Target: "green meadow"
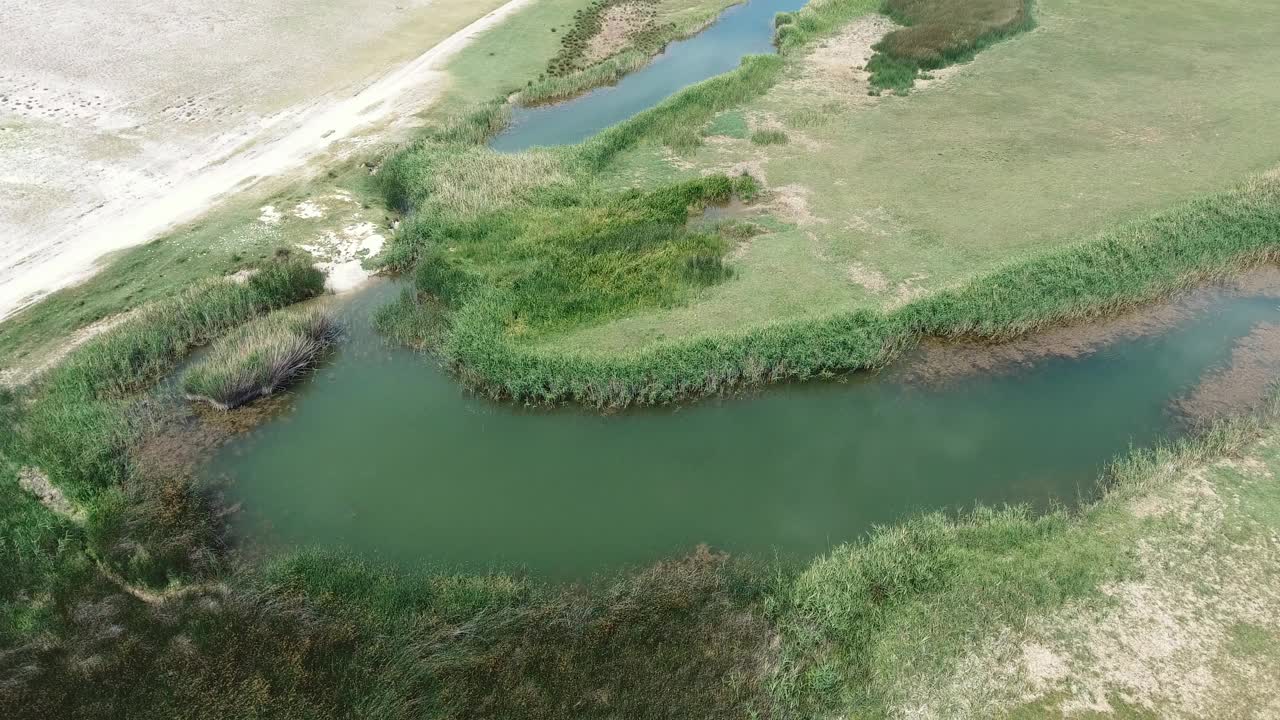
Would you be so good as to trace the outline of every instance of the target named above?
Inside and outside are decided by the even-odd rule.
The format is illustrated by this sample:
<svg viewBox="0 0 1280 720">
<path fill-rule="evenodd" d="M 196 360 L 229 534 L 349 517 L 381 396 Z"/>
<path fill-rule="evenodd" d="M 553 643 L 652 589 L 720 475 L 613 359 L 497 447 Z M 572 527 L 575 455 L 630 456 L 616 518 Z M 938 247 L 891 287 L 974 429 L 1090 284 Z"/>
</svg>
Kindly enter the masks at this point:
<svg viewBox="0 0 1280 720">
<path fill-rule="evenodd" d="M 939 72 L 939 78 L 902 96 L 867 97 L 866 85 L 815 82 L 805 69 L 805 53 L 791 54 L 782 78 L 765 95 L 735 108 L 754 127 L 778 127 L 791 139 L 787 144 L 761 145 L 728 136 L 713 136 L 692 150 L 649 143 L 628 150 L 606 171 L 618 186 L 662 182 L 712 171 L 750 170 L 775 197 L 756 204 L 762 225 L 776 228 L 733 251 L 734 281 L 718 285 L 682 307 L 651 310 L 547 340 L 547 348 L 576 352 L 621 352 L 738 329 L 820 318 L 857 309 L 885 309 L 963 283 L 1003 266 L 1091 240 L 1108 228 L 1135 221 L 1276 167 L 1280 153 L 1270 140 L 1280 134 L 1279 86 L 1257 69 L 1280 60 L 1280 9 L 1246 2 L 1129 2 L 1120 5 L 1072 0 L 1044 0 L 1035 4 L 1035 29 L 986 48 L 971 61 Z M 821 41 L 840 50 L 839 33 Z"/>
</svg>

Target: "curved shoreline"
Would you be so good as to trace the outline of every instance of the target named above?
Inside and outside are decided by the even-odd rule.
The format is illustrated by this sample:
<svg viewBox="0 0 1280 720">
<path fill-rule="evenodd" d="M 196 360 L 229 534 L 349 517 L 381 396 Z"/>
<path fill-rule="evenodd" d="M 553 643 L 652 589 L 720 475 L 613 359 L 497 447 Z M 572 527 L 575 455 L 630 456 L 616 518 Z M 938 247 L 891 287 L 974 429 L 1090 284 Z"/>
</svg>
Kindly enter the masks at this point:
<svg viewBox="0 0 1280 720">
<path fill-rule="evenodd" d="M 1268 173 L 1227 191 L 1115 228 L 1091 240 L 1046 256 L 1009 265 L 957 289 L 942 291 L 888 312 L 863 310 L 815 321 L 769 327 L 739 335 L 697 339 L 615 357 L 556 354 L 520 346 L 505 337 L 502 290 L 476 290 L 453 314 L 451 330 L 439 350 L 443 359 L 467 386 L 491 397 L 535 404 L 578 403 L 603 409 L 666 403 L 727 392 L 742 387 L 786 380 L 798 380 L 880 366 L 925 336 L 991 340 L 1008 339 L 1059 323 L 1105 316 L 1280 257 L 1280 174 Z"/>
</svg>

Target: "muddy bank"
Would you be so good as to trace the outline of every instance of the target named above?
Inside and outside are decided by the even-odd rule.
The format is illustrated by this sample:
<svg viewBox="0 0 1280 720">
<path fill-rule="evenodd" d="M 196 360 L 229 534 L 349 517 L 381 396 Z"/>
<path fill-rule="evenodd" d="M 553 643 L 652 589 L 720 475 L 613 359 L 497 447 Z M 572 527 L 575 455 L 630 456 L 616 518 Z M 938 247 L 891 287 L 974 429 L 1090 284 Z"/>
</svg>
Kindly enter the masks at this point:
<svg viewBox="0 0 1280 720">
<path fill-rule="evenodd" d="M 1051 358 L 1079 358 L 1093 354 L 1116 342 L 1158 335 L 1184 322 L 1222 298 L 1256 296 L 1280 298 L 1280 267 L 1267 265 L 1252 269 L 1234 278 L 1213 283 L 1179 294 L 1171 298 L 1104 319 L 1056 327 L 1021 338 L 1000 343 L 925 339 L 917 350 L 886 371 L 886 375 L 897 381 L 927 385 L 979 374 L 1010 373 L 1025 370 L 1037 362 Z M 1261 339 L 1253 347 L 1251 358 L 1243 363 L 1256 365 L 1267 348 L 1268 339 Z M 1279 343 L 1269 349 L 1280 351 Z"/>
<path fill-rule="evenodd" d="M 138 441 L 131 450 L 131 457 L 147 478 L 159 481 L 197 476 L 199 468 L 230 440 L 248 434 L 267 420 L 288 415 L 292 402 L 287 391 L 263 399 L 248 406 L 227 412 L 217 410 L 200 403 L 190 403 L 176 396 L 168 395 L 145 402 L 141 407 L 141 428 Z"/>
</svg>

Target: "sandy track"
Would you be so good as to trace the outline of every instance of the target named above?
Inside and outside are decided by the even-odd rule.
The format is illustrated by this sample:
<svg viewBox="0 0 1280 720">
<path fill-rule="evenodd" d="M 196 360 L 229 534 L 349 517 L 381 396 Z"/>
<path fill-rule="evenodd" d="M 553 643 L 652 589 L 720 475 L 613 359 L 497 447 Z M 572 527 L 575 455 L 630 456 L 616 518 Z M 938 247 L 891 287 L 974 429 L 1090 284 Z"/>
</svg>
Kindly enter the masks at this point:
<svg viewBox="0 0 1280 720">
<path fill-rule="evenodd" d="M 511 0 L 394 70 L 385 74 L 346 98 L 327 98 L 285 110 L 254 123 L 253 135 L 222 134 L 214 141 L 187 147 L 188 156 L 168 159 L 161 173 L 152 173 L 142 182 L 120 182 L 130 189 L 113 197 L 111 186 L 103 188 L 105 199 L 90 209 L 76 208 L 70 217 L 40 212 L 38 208 L 11 207 L 26 200 L 10 201 L 9 215 L 42 215 L 36 222 L 0 222 L 7 237 L 0 241 L 0 320 L 39 299 L 43 295 L 91 276 L 96 260 L 110 252 L 146 242 L 176 225 L 196 217 L 224 195 L 243 188 L 260 178 L 276 176 L 301 168 L 307 161 L 361 130 L 392 124 L 418 111 L 437 98 L 447 79 L 441 66 L 476 37 L 534 0 Z M 21 168 L 0 179 L 14 186 L 21 177 Z M 32 162 L 38 165 L 45 156 L 54 162 L 53 155 L 35 156 Z"/>
</svg>

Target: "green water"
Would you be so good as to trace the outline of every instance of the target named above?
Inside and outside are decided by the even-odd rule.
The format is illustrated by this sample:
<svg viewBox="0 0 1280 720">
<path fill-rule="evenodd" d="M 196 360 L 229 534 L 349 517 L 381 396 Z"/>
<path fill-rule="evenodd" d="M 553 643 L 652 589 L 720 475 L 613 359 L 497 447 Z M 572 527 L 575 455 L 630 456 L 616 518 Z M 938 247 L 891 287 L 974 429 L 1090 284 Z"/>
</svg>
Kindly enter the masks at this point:
<svg viewBox="0 0 1280 720">
<path fill-rule="evenodd" d="M 691 38 L 673 43 L 647 66 L 622 78 L 616 85 L 600 88 L 574 99 L 550 106 L 513 109 L 510 124 L 491 141 L 491 147 L 501 152 L 514 152 L 537 146 L 554 146 L 581 142 L 602 130 L 653 106 L 687 86 L 727 72 L 737 67 L 745 55 L 773 53 L 774 16 L 779 12 L 799 10 L 807 0 L 749 0 L 729 8 L 708 28 Z"/>
<path fill-rule="evenodd" d="M 227 480 L 231 497 L 244 502 L 240 533 L 271 548 L 307 544 L 341 546 L 400 563 L 434 562 L 477 568 L 515 564 L 552 577 L 578 577 L 623 565 L 643 563 L 705 543 L 732 551 L 807 557 L 916 510 L 969 508 L 975 503 L 1070 503 L 1093 490 L 1099 471 L 1116 455 L 1178 432 L 1183 425 L 1168 404 L 1229 358 L 1233 343 L 1259 322 L 1277 320 L 1277 301 L 1266 297 L 1219 297 L 1167 333 L 1110 344 L 1083 358 L 1046 360 L 1021 371 L 968 377 L 939 386 L 911 386 L 888 374 L 860 374 L 845 382 L 791 384 L 745 396 L 607 417 L 573 409 L 542 411 L 514 408 L 472 397 L 421 355 L 387 346 L 369 327 L 368 314 L 396 291 L 386 282 L 346 304 L 352 335 L 332 363 L 296 391 L 291 411 L 226 446 L 209 466 L 209 475 Z"/>
</svg>

